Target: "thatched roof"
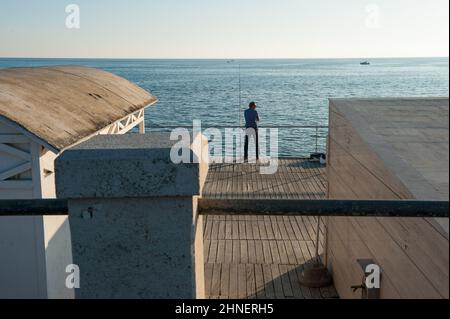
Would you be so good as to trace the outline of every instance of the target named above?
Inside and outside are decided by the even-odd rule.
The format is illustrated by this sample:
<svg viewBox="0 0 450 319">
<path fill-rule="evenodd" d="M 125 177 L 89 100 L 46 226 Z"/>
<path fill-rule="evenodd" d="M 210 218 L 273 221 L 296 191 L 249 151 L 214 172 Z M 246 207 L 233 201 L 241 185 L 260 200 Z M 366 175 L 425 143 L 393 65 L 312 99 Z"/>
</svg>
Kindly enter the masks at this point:
<svg viewBox="0 0 450 319">
<path fill-rule="evenodd" d="M 75 66 L 62 66 L 58 67 L 22 68 L 0 69 L 0 116 L 18 125 L 57 150 L 62 150 L 94 134 L 100 130 L 136 111 L 155 103 L 157 99 L 148 92 L 127 80 L 107 72 L 91 68 Z"/>
</svg>

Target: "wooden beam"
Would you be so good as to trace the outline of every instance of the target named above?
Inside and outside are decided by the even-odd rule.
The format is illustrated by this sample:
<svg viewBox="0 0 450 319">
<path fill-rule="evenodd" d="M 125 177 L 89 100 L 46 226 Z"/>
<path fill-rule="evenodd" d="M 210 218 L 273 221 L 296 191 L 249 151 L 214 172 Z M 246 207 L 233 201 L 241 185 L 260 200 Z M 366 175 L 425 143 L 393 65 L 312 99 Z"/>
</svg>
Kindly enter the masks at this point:
<svg viewBox="0 0 450 319">
<path fill-rule="evenodd" d="M 275 200 L 253 199 L 209 199 L 201 198 L 198 203 L 200 213 L 206 215 L 271 215 L 294 216 L 338 216 L 361 217 L 426 217 L 449 218 L 449 201 L 443 201 L 392 200 L 390 201 L 376 200 L 291 200 L 285 199 Z"/>
<path fill-rule="evenodd" d="M 0 181 L 2 181 L 12 177 L 18 175 L 31 169 L 31 163 L 29 162 L 22 164 L 6 171 L 1 173 L 0 174 Z"/>
<path fill-rule="evenodd" d="M 25 144 L 30 142 L 30 139 L 27 137 L 21 134 L 0 134 L 0 144 L 6 143 L 13 144 Z"/>
<path fill-rule="evenodd" d="M 30 154 L 26 152 L 6 144 L 0 144 L 0 151 L 3 152 L 7 153 L 13 156 L 29 161 L 31 160 L 31 156 Z"/>
<path fill-rule="evenodd" d="M 32 189 L 33 187 L 33 182 L 31 181 L 0 181 L 0 189 Z"/>
<path fill-rule="evenodd" d="M 133 128 L 139 124 L 142 123 L 144 119 L 142 118 L 140 119 L 137 120 L 137 121 L 130 124 L 129 125 L 122 128 L 118 131 L 118 134 L 124 134 L 128 132 Z"/>
<path fill-rule="evenodd" d="M 40 161 L 41 151 L 42 146 L 36 143 L 31 143 L 30 149 L 31 153 L 31 159 L 32 167 L 31 174 L 32 172 L 33 190 L 33 198 L 37 199 L 42 198 L 42 190 L 43 184 L 42 186 L 41 165 Z"/>
</svg>

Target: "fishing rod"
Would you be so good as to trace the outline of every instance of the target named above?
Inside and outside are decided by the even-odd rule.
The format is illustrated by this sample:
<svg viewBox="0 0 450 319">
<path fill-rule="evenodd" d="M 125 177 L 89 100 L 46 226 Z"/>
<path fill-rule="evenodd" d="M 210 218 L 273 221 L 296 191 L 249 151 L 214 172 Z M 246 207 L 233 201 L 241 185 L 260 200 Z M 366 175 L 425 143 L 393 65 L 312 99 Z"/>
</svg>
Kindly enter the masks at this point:
<svg viewBox="0 0 450 319">
<path fill-rule="evenodd" d="M 238 66 L 239 80 L 239 103 L 238 107 L 239 117 L 239 124 L 241 127 L 243 123 L 242 122 L 242 98 L 241 75 L 241 66 L 240 62 L 238 62 Z"/>
</svg>

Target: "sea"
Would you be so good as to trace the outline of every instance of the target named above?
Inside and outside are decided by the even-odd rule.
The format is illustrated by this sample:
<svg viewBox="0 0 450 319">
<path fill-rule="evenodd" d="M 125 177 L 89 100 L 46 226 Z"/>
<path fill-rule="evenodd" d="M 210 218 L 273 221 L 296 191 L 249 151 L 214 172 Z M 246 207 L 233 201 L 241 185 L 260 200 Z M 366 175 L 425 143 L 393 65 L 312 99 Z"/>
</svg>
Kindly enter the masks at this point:
<svg viewBox="0 0 450 319">
<path fill-rule="evenodd" d="M 306 156 L 313 152 L 325 150 L 328 119 L 328 98 L 359 97 L 427 97 L 432 96 L 449 97 L 449 58 L 401 58 L 369 59 L 370 65 L 361 65 L 362 59 L 228 60 L 142 60 L 112 59 L 30 59 L 0 58 L 0 68 L 60 65 L 80 65 L 98 68 L 117 74 L 135 83 L 149 91 L 159 99 L 158 103 L 146 110 L 146 127 L 148 132 L 159 131 L 168 131 L 177 126 L 192 126 L 193 120 L 201 120 L 203 127 L 240 127 L 243 123 L 243 112 L 251 101 L 257 101 L 261 127 L 278 128 L 279 156 Z"/>
</svg>

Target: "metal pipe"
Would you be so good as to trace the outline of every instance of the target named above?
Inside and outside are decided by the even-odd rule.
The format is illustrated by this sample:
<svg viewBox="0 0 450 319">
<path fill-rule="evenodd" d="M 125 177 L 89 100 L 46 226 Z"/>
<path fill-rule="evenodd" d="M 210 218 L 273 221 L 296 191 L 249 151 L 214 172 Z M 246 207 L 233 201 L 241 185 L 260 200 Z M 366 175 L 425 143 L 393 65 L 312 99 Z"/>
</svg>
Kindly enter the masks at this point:
<svg viewBox="0 0 450 319">
<path fill-rule="evenodd" d="M 38 199 L 36 200 L 0 200 L 0 216 L 47 216 L 68 215 L 68 204 L 67 200 L 53 199 Z"/>
<path fill-rule="evenodd" d="M 261 126 L 261 128 L 268 128 L 291 129 L 326 129 L 330 128 L 328 126 L 314 125 L 306 125 L 302 126 L 296 125 L 290 126 L 292 125 L 263 125 L 265 126 Z M 191 129 L 194 127 L 191 125 L 184 125 L 162 126 L 155 125 L 151 126 L 147 126 L 147 129 L 171 129 L 182 128 Z M 233 128 L 242 128 L 242 125 L 238 126 L 234 125 L 202 125 L 202 128 L 216 128 L 220 129 Z M 326 138 L 326 136 L 324 136 L 320 138 Z"/>
<path fill-rule="evenodd" d="M 449 201 L 443 201 L 394 200 L 389 201 L 383 200 L 294 200 L 238 199 L 210 199 L 200 198 L 199 203 L 199 212 L 204 215 L 271 215 L 294 216 L 333 216 L 362 217 L 422 217 L 449 218 Z M 39 199 L 37 200 L 0 200 L 0 216 L 30 216 L 53 215 L 68 215 L 68 201 L 63 199 Z"/>
<path fill-rule="evenodd" d="M 258 199 L 207 199 L 203 198 L 199 200 L 199 213 L 207 215 L 269 215 L 292 216 L 331 216 L 364 217 L 424 217 L 449 218 L 449 201 L 392 200 L 294 200 L 282 199 L 278 200 Z"/>
</svg>

